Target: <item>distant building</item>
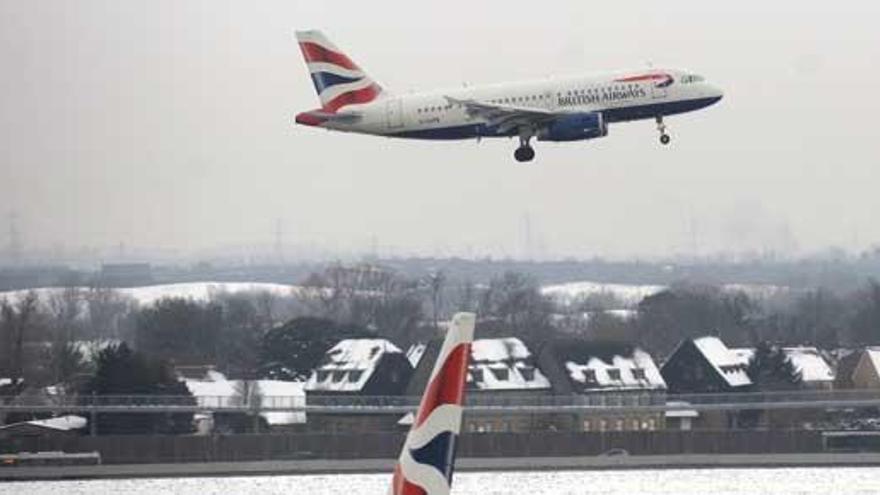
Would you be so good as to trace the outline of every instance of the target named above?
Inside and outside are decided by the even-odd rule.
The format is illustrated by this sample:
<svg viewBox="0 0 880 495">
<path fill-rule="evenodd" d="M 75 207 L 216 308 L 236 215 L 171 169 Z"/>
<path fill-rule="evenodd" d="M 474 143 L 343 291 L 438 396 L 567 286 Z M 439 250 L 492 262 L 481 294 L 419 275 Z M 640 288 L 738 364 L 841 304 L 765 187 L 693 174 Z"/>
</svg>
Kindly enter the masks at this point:
<svg viewBox="0 0 880 495">
<path fill-rule="evenodd" d="M 834 386 L 835 389 L 850 389 L 855 388 L 852 380 L 855 369 L 858 364 L 862 354 L 862 349 L 854 349 L 843 348 L 832 351 L 835 359 L 836 375 Z"/>
<path fill-rule="evenodd" d="M 552 385 L 537 365 L 535 357 L 529 348 L 518 338 L 477 339 L 472 342 L 466 382 L 466 402 L 470 404 L 516 402 L 532 399 L 536 400 L 552 394 Z M 547 415 L 509 412 L 499 413 L 475 412 L 466 410 L 463 421 L 463 431 L 478 433 L 486 432 L 531 431 L 554 428 L 554 424 Z M 408 387 L 408 395 L 418 396 L 426 386 L 443 341 L 435 338 L 427 344 L 418 344 L 409 350 L 411 356 L 419 355 L 414 376 Z M 405 417 L 401 424 L 406 425 L 411 421 Z"/>
<path fill-rule="evenodd" d="M 826 359 L 816 347 L 786 347 L 782 350 L 788 358 L 797 372 L 801 375 L 801 388 L 820 390 L 832 390 L 836 377 L 835 373 L 832 367 Z"/>
<path fill-rule="evenodd" d="M 538 362 L 553 384 L 554 394 L 574 396 L 585 404 L 601 406 L 656 405 L 665 403 L 667 386 L 651 356 L 639 347 L 620 343 L 593 342 L 574 339 L 561 339 L 545 344 Z M 582 413 L 568 416 L 568 420 L 560 427 L 582 431 L 630 431 L 663 429 L 665 425 L 664 414 L 657 412 L 648 413 L 628 412 L 624 413 L 590 414 Z"/>
<path fill-rule="evenodd" d="M 390 341 L 383 339 L 347 339 L 339 342 L 327 352 L 321 362 L 312 372 L 304 388 L 309 401 L 320 404 L 322 400 L 331 401 L 335 397 L 382 396 L 403 396 L 413 374 L 413 367 L 406 355 Z M 310 414 L 309 428 L 325 431 L 378 431 L 394 429 L 397 418 L 389 414 L 334 413 Z"/>
<path fill-rule="evenodd" d="M 853 388 L 860 389 L 880 389 L 880 347 L 868 347 L 862 351 L 852 375 L 852 382 Z"/>
<path fill-rule="evenodd" d="M 715 393 L 725 393 L 749 390 L 753 384 L 747 373 L 750 354 L 747 350 L 728 348 L 718 337 L 708 336 L 694 339 L 686 339 L 679 344 L 663 365 L 660 371 L 672 394 Z"/>
<path fill-rule="evenodd" d="M 662 366 L 660 371 L 672 394 L 730 393 L 750 391 L 753 384 L 747 373 L 748 364 L 752 353 L 747 349 L 732 349 L 727 347 L 719 337 L 707 336 L 694 339 L 686 339 L 680 343 Z M 687 425 L 678 424 L 679 428 L 687 427 L 717 429 L 736 427 L 740 422 L 740 416 L 736 412 L 710 411 L 690 418 Z"/>
<path fill-rule="evenodd" d="M 519 338 L 476 339 L 472 344 L 466 384 L 469 402 L 478 404 L 483 401 L 493 402 L 551 395 L 553 387 L 537 366 L 533 354 Z M 464 431 L 473 432 L 514 431 L 530 431 L 546 429 L 551 425 L 544 415 L 507 413 L 501 414 L 493 414 L 481 413 L 465 414 Z"/>
<path fill-rule="evenodd" d="M 185 382 L 187 387 L 199 406 L 209 409 L 216 408 L 212 413 L 197 413 L 194 417 L 197 434 L 224 433 L 239 433 L 252 432 L 256 429 L 267 429 L 271 431 L 299 431 L 305 429 L 306 417 L 305 411 L 269 411 L 261 412 L 258 419 L 241 412 L 233 413 L 224 410 L 224 408 L 257 404 L 262 407 L 296 407 L 305 406 L 306 402 L 304 383 L 272 380 L 245 381 L 241 380 L 227 380 L 223 374 L 210 369 L 198 377 L 195 367 L 188 367 Z"/>
</svg>

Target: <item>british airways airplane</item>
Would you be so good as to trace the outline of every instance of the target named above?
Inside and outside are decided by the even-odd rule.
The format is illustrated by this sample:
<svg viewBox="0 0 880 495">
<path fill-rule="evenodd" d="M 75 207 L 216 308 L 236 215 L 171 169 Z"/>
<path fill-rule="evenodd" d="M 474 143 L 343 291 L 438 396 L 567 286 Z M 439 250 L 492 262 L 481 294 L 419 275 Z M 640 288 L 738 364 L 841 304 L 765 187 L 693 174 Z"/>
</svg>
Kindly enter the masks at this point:
<svg viewBox="0 0 880 495">
<path fill-rule="evenodd" d="M 668 69 L 651 69 L 496 84 L 410 94 L 396 94 L 385 90 L 320 32 L 314 31 L 297 31 L 296 36 L 321 103 L 320 108 L 296 114 L 297 124 L 340 131 L 401 138 L 447 140 L 498 137 L 519 137 L 519 146 L 513 155 L 518 162 L 529 162 L 536 156 L 530 140 L 562 142 L 587 140 L 607 136 L 609 124 L 646 119 L 655 119 L 662 144 L 670 144 L 663 117 L 702 109 L 718 102 L 724 93 L 699 75 L 688 71 Z"/>
<path fill-rule="evenodd" d="M 456 454 L 456 444 L 461 427 L 465 387 L 476 317 L 473 313 L 457 313 L 453 319 L 435 363 L 410 430 L 406 438 L 393 473 L 390 495 L 450 495 Z"/>
</svg>

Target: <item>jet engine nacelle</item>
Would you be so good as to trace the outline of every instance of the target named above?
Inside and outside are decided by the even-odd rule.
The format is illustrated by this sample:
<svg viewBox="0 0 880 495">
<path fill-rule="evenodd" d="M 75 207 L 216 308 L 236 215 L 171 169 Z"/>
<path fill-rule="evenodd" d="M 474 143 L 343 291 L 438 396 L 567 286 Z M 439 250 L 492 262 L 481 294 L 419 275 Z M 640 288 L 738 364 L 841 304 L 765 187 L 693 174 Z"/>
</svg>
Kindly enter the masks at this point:
<svg viewBox="0 0 880 495">
<path fill-rule="evenodd" d="M 592 113 L 579 113 L 567 115 L 559 118 L 554 121 L 538 134 L 538 139 L 544 141 L 572 141 L 592 139 L 608 135 L 608 128 L 601 113 L 597 112 Z"/>
</svg>

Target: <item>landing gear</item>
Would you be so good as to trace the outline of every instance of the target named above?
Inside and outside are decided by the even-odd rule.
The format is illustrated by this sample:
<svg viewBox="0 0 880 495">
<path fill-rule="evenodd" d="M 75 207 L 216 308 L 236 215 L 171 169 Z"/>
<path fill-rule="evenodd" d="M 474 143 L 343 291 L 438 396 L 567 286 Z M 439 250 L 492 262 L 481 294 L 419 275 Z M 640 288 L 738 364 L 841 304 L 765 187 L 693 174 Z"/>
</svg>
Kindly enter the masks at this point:
<svg viewBox="0 0 880 495">
<path fill-rule="evenodd" d="M 664 122 L 662 116 L 657 116 L 655 120 L 656 120 L 657 124 L 657 128 L 660 133 L 660 143 L 663 145 L 668 145 L 671 140 L 670 136 L 666 132 L 666 126 Z"/>
<path fill-rule="evenodd" d="M 534 159 L 535 153 L 534 149 L 530 145 L 526 144 L 516 149 L 514 155 L 516 161 L 521 162 L 526 162 L 530 161 Z"/>
<path fill-rule="evenodd" d="M 528 162 L 534 159 L 535 152 L 529 143 L 532 136 L 528 133 L 523 132 L 520 136 L 520 146 L 515 151 L 514 156 L 517 162 Z"/>
</svg>

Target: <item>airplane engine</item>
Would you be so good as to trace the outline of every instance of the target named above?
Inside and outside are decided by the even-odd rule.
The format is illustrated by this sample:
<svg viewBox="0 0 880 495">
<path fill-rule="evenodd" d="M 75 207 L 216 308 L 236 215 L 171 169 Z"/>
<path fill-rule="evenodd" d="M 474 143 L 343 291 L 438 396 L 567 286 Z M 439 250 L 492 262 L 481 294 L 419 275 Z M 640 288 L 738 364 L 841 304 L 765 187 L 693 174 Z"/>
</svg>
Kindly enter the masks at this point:
<svg viewBox="0 0 880 495">
<path fill-rule="evenodd" d="M 590 113 L 579 113 L 566 115 L 557 119 L 550 124 L 541 132 L 537 136 L 540 141 L 572 141 L 592 139 L 608 135 L 608 128 L 601 113 L 597 112 Z"/>
</svg>

